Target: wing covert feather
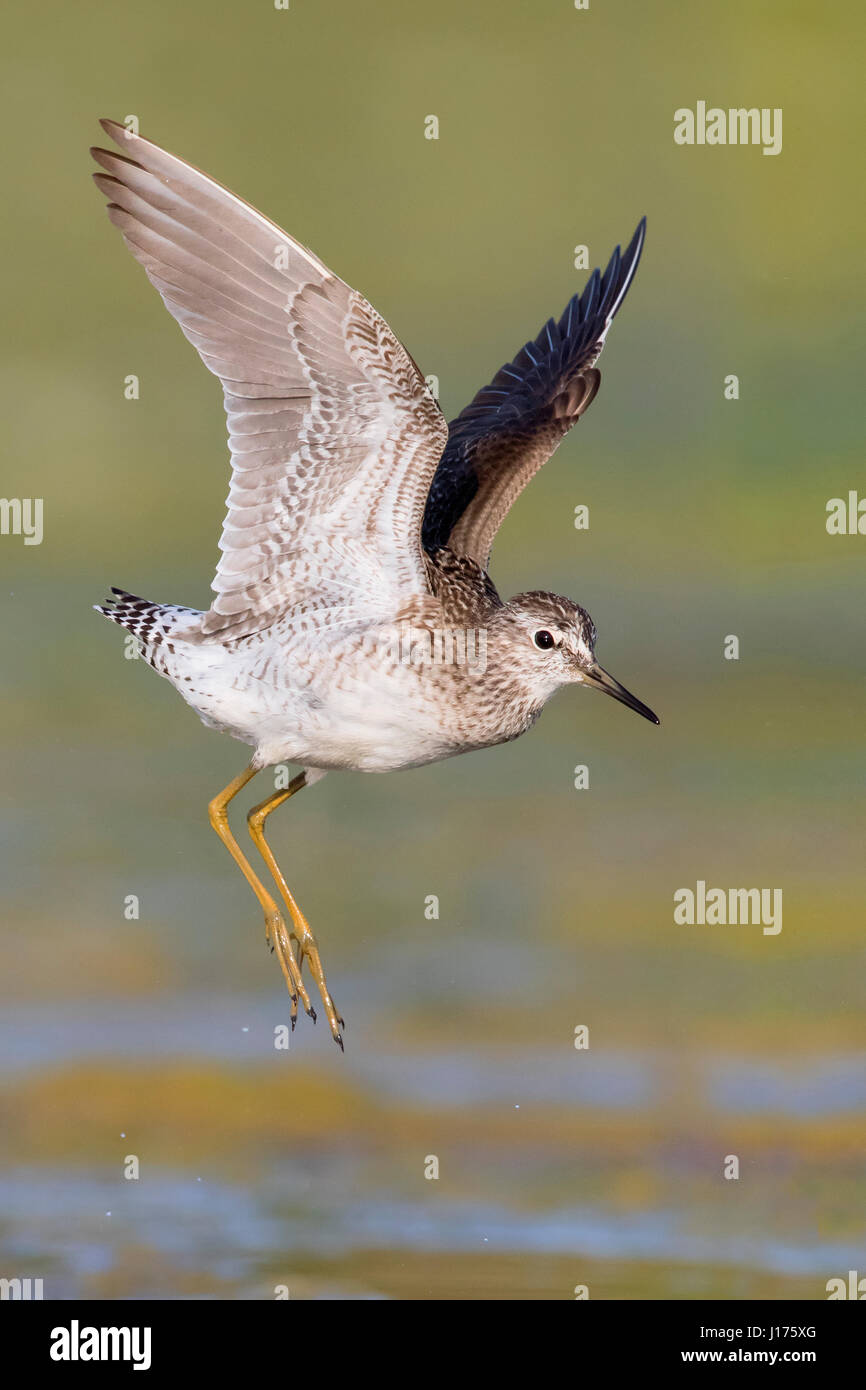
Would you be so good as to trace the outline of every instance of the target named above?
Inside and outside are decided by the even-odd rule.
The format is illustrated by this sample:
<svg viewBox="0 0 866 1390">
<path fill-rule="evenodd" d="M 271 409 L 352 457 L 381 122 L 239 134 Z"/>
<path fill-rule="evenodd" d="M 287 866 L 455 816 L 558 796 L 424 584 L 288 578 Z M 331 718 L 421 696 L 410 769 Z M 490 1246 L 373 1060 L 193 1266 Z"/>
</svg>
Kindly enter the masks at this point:
<svg viewBox="0 0 866 1390">
<path fill-rule="evenodd" d="M 420 532 L 429 485 L 447 437 L 446 424 L 418 368 L 384 321 L 363 297 L 331 273 L 315 255 L 238 197 L 192 166 L 113 121 L 101 124 L 125 154 L 93 149 L 100 171 L 93 177 L 109 200 L 108 214 L 207 367 L 222 381 L 232 460 L 232 476 L 211 605 L 203 629 L 232 639 L 268 627 L 287 608 L 356 607 L 372 617 L 428 590 Z"/>
</svg>

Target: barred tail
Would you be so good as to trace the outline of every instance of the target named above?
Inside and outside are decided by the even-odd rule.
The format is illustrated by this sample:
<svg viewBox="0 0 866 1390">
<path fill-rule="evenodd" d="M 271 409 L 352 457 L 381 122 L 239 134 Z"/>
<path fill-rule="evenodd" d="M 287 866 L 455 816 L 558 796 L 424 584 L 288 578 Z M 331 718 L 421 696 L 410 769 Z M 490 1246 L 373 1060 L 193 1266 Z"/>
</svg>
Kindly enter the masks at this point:
<svg viewBox="0 0 866 1390">
<path fill-rule="evenodd" d="M 148 663 L 164 675 L 165 669 L 160 649 L 164 647 L 173 654 L 175 637 L 181 640 L 198 635 L 199 621 L 204 615 L 198 610 L 177 605 L 164 605 L 138 597 L 116 587 L 112 587 L 111 596 L 103 605 L 94 605 L 94 609 L 135 636 Z"/>
</svg>

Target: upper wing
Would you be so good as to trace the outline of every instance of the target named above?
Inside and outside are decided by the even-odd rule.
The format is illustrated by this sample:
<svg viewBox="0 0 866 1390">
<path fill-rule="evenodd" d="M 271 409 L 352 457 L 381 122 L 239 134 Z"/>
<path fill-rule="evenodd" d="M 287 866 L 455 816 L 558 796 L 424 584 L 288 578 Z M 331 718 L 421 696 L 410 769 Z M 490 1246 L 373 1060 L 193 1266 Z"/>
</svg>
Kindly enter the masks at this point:
<svg viewBox="0 0 866 1390">
<path fill-rule="evenodd" d="M 307 250 L 261 214 L 200 171 L 113 121 L 101 125 L 129 157 L 94 148 L 92 154 L 105 172 L 93 176 L 109 199 L 108 212 L 185 334 L 223 385 L 233 469 L 212 603 L 203 630 L 236 637 L 262 629 L 289 606 L 362 608 L 369 616 L 429 590 L 419 532 L 429 485 L 448 433 L 445 422 L 415 363 L 372 307 Z"/>
<path fill-rule="evenodd" d="M 424 515 L 422 538 L 427 551 L 443 545 L 472 558 L 486 570 L 494 536 L 515 500 L 593 400 L 600 383 L 600 373 L 595 367 L 607 333 L 636 271 L 645 237 L 645 217 L 639 224 L 625 253 L 615 250 L 603 277 L 595 270 L 582 294 L 573 296 L 558 323 L 550 319 L 536 339 L 526 344 L 511 363 L 507 363 L 450 425 L 448 443 L 434 475 Z"/>
</svg>

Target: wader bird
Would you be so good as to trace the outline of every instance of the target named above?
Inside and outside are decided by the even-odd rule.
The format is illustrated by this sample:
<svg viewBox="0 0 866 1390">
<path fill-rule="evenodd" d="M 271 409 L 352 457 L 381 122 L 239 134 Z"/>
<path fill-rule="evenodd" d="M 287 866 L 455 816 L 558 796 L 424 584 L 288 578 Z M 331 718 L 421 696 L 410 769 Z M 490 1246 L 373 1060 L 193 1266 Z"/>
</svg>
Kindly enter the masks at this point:
<svg viewBox="0 0 866 1390">
<path fill-rule="evenodd" d="M 344 1026 L 329 993 L 316 940 L 263 835 L 269 813 L 330 770 L 381 772 L 414 767 L 516 738 L 530 728 L 555 690 L 573 682 L 602 690 L 656 724 L 656 716 L 603 669 L 595 659 L 596 628 L 585 610 L 567 598 L 536 590 L 502 601 L 487 571 L 492 542 L 511 505 L 593 400 L 601 379 L 595 363 L 637 268 L 646 229 L 642 219 L 624 255 L 616 248 L 604 274 L 594 271 L 585 288 L 447 425 L 417 365 L 369 303 L 274 223 L 197 169 L 114 121 L 101 122 L 123 154 L 93 149 L 109 215 L 188 339 L 223 386 L 233 473 L 209 611 L 147 601 L 117 588 L 99 611 L 136 636 L 148 664 L 169 680 L 205 723 L 253 747 L 252 761 L 209 805 L 210 820 L 258 899 L 290 993 L 293 1028 L 299 1002 L 316 1019 L 301 971 L 305 957 L 339 1046 Z M 291 762 L 304 770 L 248 813 L 249 831 L 284 899 L 291 928 L 230 832 L 226 807 L 253 776 L 267 766 Z"/>
</svg>

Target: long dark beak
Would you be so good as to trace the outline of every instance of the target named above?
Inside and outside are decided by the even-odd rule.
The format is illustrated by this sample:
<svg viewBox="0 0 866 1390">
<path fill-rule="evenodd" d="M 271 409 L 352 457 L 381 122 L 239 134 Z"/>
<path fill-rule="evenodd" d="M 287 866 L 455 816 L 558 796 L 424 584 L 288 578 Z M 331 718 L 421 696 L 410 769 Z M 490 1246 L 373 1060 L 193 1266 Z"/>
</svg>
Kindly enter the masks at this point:
<svg viewBox="0 0 866 1390">
<path fill-rule="evenodd" d="M 597 664 L 583 672 L 585 683 L 604 692 L 656 725 L 660 725 L 660 721 L 656 714 L 626 689 L 606 671 Z"/>
</svg>

